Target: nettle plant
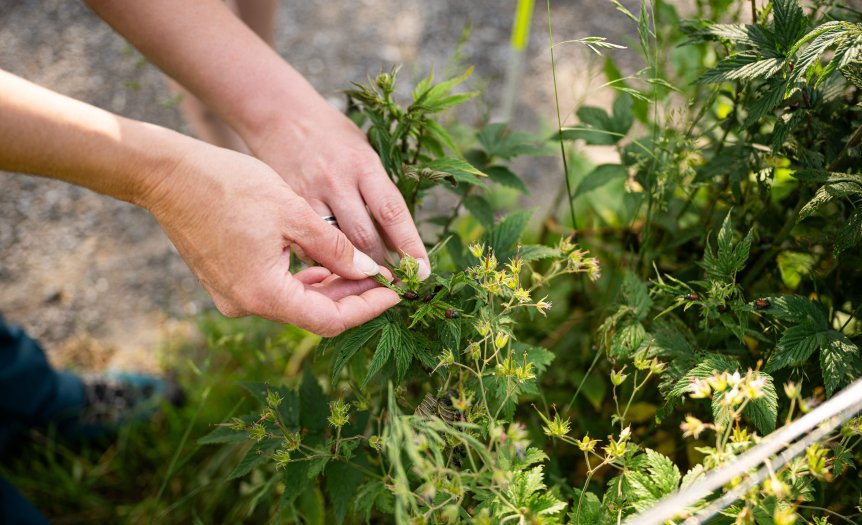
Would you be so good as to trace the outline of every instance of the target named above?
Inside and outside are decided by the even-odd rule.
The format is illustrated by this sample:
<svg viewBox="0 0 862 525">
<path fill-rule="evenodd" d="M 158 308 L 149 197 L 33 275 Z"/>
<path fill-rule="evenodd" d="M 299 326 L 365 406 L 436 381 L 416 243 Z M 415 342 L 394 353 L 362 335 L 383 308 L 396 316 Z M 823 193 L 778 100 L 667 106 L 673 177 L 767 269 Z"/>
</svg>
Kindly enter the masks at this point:
<svg viewBox="0 0 862 525">
<path fill-rule="evenodd" d="M 497 220 L 483 193 L 485 179 L 524 190 L 523 183 L 505 166 L 508 159 L 541 151 L 529 135 L 512 132 L 499 123 L 486 126 L 476 132 L 477 147 L 463 154 L 433 115 L 468 100 L 476 93 L 450 94 L 469 74 L 434 85 L 431 75 L 413 89 L 413 102 L 405 108 L 394 101 L 396 70 L 347 92 L 383 164 L 414 212 L 426 191 L 441 185 L 457 195 L 451 214 L 433 221 L 441 226 L 441 241 L 430 251 L 436 273 L 423 282 L 417 278 L 417 261 L 406 255 L 392 268 L 396 281 L 378 280 L 399 293 L 403 302 L 376 319 L 319 345 L 318 358 L 332 364 L 328 384 L 335 399 L 329 402 L 318 380 L 308 371 L 297 388 L 260 384 L 246 385 L 263 409 L 231 420 L 200 441 L 206 445 L 250 440 L 254 443 L 229 477 L 239 478 L 255 470 L 271 471 L 260 492 L 280 491 L 276 516 L 305 515 L 309 502 L 298 497 L 324 488 L 338 523 L 356 514 L 369 521 L 375 513 L 392 514 L 398 522 L 478 519 L 491 524 L 507 518 L 554 520 L 566 505 L 546 488 L 542 464 L 547 455 L 531 446 L 524 426 L 513 420 L 521 396 L 538 394 L 537 380 L 555 357 L 549 350 L 518 341 L 518 321 L 545 314 L 551 305 L 542 292 L 557 278 L 576 273 L 594 281 L 601 276 L 598 261 L 565 236 L 552 246 L 519 243 L 531 213 L 519 212 Z M 462 207 L 473 211 L 484 232 L 466 247 L 452 227 Z"/>
<path fill-rule="evenodd" d="M 471 73 L 435 84 L 432 75 L 417 83 L 406 106 L 399 102 L 396 69 L 347 91 L 356 117 L 415 215 L 428 192 L 437 187 L 454 194 L 452 209 L 427 220 L 438 229 L 431 253 L 435 274 L 420 283 L 415 260 L 405 256 L 392 268 L 401 304 L 374 320 L 319 345 L 315 366 L 329 368 L 324 377 L 307 370 L 297 385 L 247 384 L 261 409 L 226 422 L 200 442 L 242 444 L 248 449 L 230 477 L 253 476 L 252 503 L 277 500 L 268 513 L 274 520 L 316 521 L 327 500 L 334 522 L 354 521 L 608 524 L 622 522 L 757 445 L 781 423 L 789 422 L 861 375 L 859 310 L 862 306 L 862 211 L 860 81 L 862 30 L 860 13 L 824 0 L 804 11 L 795 0 L 752 1 L 700 0 L 694 4 L 699 20 L 683 24 L 670 4 L 642 2 L 638 16 L 613 2 L 636 26 L 645 68 L 625 77 L 608 57 L 603 69 L 617 95 L 611 110 L 581 107 L 576 125 L 556 133 L 571 161 L 583 144 L 616 147 L 620 161 L 566 174 L 572 228 L 552 209 L 536 244 L 522 243 L 530 213 L 516 212 L 498 219 L 487 192 L 494 183 L 525 190 L 508 161 L 545 150 L 535 138 L 495 123 L 478 128 L 465 152 L 438 119 L 439 113 L 470 100 L 476 93 L 452 93 Z M 710 523 L 770 524 L 851 522 L 860 516 L 862 485 L 846 473 L 858 464 L 862 427 L 857 418 L 798 458 L 775 470 L 761 487 L 744 494 Z M 744 9 L 752 24 L 736 24 Z"/>
</svg>

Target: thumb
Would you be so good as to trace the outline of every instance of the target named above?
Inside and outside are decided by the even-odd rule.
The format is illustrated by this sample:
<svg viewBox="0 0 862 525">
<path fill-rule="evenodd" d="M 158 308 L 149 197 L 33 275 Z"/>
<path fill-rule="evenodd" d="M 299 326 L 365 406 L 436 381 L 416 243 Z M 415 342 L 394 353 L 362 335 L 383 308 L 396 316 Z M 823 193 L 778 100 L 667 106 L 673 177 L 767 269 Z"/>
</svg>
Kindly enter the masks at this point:
<svg viewBox="0 0 862 525">
<path fill-rule="evenodd" d="M 306 255 L 328 269 L 333 273 L 348 279 L 360 280 L 380 273 L 380 267 L 370 256 L 355 248 L 345 234 L 335 227 L 327 223 L 309 207 L 300 217 L 302 223 L 299 229 L 302 233 L 292 240 L 293 244 L 298 245 Z"/>
</svg>

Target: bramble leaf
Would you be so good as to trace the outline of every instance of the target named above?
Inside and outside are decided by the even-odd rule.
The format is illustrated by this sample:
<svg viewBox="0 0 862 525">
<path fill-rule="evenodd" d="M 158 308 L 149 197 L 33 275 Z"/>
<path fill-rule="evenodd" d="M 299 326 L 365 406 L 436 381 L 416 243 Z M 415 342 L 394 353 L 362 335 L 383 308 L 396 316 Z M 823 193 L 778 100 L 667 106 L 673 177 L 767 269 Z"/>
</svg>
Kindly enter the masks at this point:
<svg viewBox="0 0 862 525">
<path fill-rule="evenodd" d="M 820 360 L 822 375 L 827 396 L 831 397 L 834 392 L 848 384 L 862 372 L 858 347 L 842 334 L 834 330 L 830 330 L 823 335 L 823 345 L 821 349 Z"/>
<path fill-rule="evenodd" d="M 325 481 L 326 489 L 333 507 L 336 524 L 343 523 L 349 509 L 351 502 L 354 498 L 356 490 L 366 476 L 359 469 L 350 465 L 343 461 L 333 461 L 328 464 L 325 473 Z"/>
<path fill-rule="evenodd" d="M 765 371 L 771 373 L 788 366 L 803 363 L 821 346 L 823 333 L 820 326 L 810 322 L 803 322 L 789 328 L 783 333 L 776 346 L 775 352 L 766 365 Z"/>
</svg>

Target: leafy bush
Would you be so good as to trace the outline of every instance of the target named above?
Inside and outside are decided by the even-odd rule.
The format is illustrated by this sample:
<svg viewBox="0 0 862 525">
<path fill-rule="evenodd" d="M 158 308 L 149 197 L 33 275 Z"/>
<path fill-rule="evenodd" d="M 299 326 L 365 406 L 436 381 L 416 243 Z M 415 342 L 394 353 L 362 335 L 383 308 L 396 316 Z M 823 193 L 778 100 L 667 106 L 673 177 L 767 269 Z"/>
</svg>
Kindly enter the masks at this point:
<svg viewBox="0 0 862 525">
<path fill-rule="evenodd" d="M 327 507 L 335 523 L 392 519 L 399 522 L 617 523 L 738 456 L 780 425 L 829 397 L 862 373 L 858 344 L 860 340 L 862 209 L 860 90 L 862 86 L 862 14 L 823 0 L 805 11 L 795 0 L 775 0 L 758 9 L 756 2 L 700 1 L 695 5 L 699 19 L 683 23 L 668 2 L 643 3 L 637 15 L 614 3 L 636 25 L 645 68 L 625 78 L 609 57 L 603 67 L 616 96 L 611 110 L 581 106 L 576 126 L 562 128 L 549 140 L 563 143 L 567 164 L 568 210 L 551 209 L 539 232 L 527 231 L 530 213 L 519 211 L 500 218 L 489 196 L 495 184 L 525 190 L 510 166 L 512 158 L 544 152 L 545 142 L 495 123 L 479 127 L 470 138 L 455 140 L 436 115 L 477 95 L 453 92 L 470 74 L 435 84 L 431 76 L 418 83 L 407 106 L 396 101 L 397 71 L 383 73 L 348 92 L 360 123 L 413 212 L 435 186 L 454 193 L 454 209 L 428 221 L 438 236 L 431 251 L 436 273 L 424 283 L 417 280 L 415 261 L 405 256 L 394 269 L 402 303 L 382 316 L 319 346 L 315 365 L 291 385 L 248 384 L 261 408 L 223 424 L 200 442 L 248 449 L 229 477 L 259 476 L 254 501 L 270 501 L 269 518 L 320 523 Z M 846 473 L 856 465 L 862 426 L 854 419 L 842 431 L 771 474 L 761 489 L 743 494 L 714 523 L 823 523 L 858 519 L 862 486 Z M 592 145 L 614 146 L 620 162 L 590 167 L 582 148 Z M 737 23 L 748 8 L 753 24 Z"/>
</svg>

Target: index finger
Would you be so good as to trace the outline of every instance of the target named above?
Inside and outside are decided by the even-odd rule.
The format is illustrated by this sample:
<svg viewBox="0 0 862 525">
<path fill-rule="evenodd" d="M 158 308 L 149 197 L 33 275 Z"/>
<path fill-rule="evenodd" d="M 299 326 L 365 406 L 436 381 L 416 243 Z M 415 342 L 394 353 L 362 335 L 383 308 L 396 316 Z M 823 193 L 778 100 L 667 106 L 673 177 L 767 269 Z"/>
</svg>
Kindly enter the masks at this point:
<svg viewBox="0 0 862 525">
<path fill-rule="evenodd" d="M 430 275 L 430 263 L 427 252 L 405 202 L 397 188 L 383 172 L 381 167 L 379 176 L 369 176 L 361 178 L 359 188 L 363 198 L 376 221 L 399 252 L 406 253 L 420 262 L 419 278 L 424 279 Z"/>
</svg>

